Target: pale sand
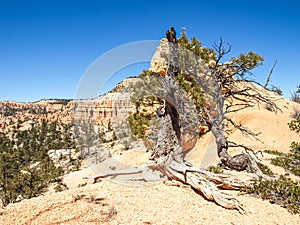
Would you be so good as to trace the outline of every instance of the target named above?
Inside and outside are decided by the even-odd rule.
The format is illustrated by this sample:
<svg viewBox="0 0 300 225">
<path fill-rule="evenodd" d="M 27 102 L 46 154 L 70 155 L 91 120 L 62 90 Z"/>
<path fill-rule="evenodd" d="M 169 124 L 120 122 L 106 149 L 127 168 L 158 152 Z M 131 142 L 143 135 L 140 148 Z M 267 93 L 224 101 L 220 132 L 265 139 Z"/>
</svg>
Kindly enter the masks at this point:
<svg viewBox="0 0 300 225">
<path fill-rule="evenodd" d="M 105 181 L 94 184 L 89 181 L 86 187 L 77 188 L 78 184 L 86 183 L 81 177 L 96 174 L 93 170 L 87 168 L 82 171 L 67 175 L 65 181 L 71 189 L 60 193 L 48 193 L 43 196 L 8 205 L 2 212 L 0 219 L 0 224 L 110 224 L 220 224 L 224 225 L 251 224 L 290 224 L 299 225 L 300 216 L 291 214 L 285 209 L 279 206 L 248 195 L 235 196 L 244 206 L 246 213 L 242 216 L 238 211 L 225 209 L 204 199 L 189 188 L 168 186 L 162 184 L 140 188 L 134 188 Z M 287 124 L 292 119 L 290 116 L 295 108 L 300 106 L 282 98 L 276 102 L 282 111 L 276 115 L 263 107 L 251 109 L 232 115 L 236 120 L 256 132 L 261 132 L 260 137 L 263 143 L 251 139 L 247 139 L 237 131 L 233 131 L 229 136 L 232 140 L 249 145 L 257 150 L 270 149 L 288 153 L 291 141 L 300 141 L 299 135 L 289 130 Z M 197 148 L 190 153 L 188 159 L 197 165 L 207 166 L 207 162 L 202 162 L 203 159 L 217 163 L 217 157 L 215 157 L 213 140 L 212 136 L 207 136 L 197 143 Z M 137 153 L 129 151 L 117 157 L 124 163 L 138 166 L 147 161 L 146 155 L 141 156 Z M 272 166 L 270 167 L 277 172 L 284 173 L 284 169 Z M 82 200 L 74 201 L 74 196 L 85 195 Z M 88 202 L 92 198 L 106 198 L 103 200 Z M 270 156 L 265 154 L 263 162 L 267 163 Z M 239 193 L 230 191 L 231 196 Z M 231 153 L 236 153 L 241 150 L 232 150 Z"/>
</svg>

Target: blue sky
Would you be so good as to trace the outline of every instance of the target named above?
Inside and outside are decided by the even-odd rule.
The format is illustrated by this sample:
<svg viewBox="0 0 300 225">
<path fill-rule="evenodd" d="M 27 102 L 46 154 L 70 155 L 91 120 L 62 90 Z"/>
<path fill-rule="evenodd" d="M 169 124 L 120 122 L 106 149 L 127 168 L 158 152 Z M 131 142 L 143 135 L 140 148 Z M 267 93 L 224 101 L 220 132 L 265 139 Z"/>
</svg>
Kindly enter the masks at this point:
<svg viewBox="0 0 300 225">
<path fill-rule="evenodd" d="M 300 46 L 299 42 L 300 32 L 300 4 L 296 1 L 230 1 L 161 1 L 95 1 L 89 0 L 81 1 L 51 0 L 29 1 L 0 0 L 0 100 L 35 101 L 44 98 L 73 98 L 81 79 L 85 72 L 96 59 L 110 50 L 124 44 L 136 41 L 149 40 L 158 40 L 164 37 L 165 31 L 172 25 L 180 33 L 182 27 L 186 27 L 188 36 L 198 38 L 205 46 L 209 47 L 220 38 L 231 43 L 233 47 L 230 57 L 249 51 L 253 51 L 265 57 L 264 65 L 255 70 L 256 79 L 263 84 L 276 58 L 278 62 L 272 77 L 272 83 L 282 89 L 286 97 L 290 97 L 290 92 L 296 89 L 296 85 L 300 83 Z M 126 76 L 138 75 L 141 69 L 147 69 L 148 63 L 143 63 L 132 67 L 126 68 L 113 76 L 110 85 L 121 80 Z"/>
</svg>

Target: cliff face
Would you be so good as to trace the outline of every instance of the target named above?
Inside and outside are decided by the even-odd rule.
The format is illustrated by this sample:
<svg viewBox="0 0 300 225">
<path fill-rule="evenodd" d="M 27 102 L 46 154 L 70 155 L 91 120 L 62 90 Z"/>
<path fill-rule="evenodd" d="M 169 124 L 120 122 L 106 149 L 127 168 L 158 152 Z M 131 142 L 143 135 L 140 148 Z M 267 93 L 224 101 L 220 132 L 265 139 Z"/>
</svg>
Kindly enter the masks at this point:
<svg viewBox="0 0 300 225">
<path fill-rule="evenodd" d="M 43 100 L 33 103 L 22 103 L 14 102 L 10 101 L 0 102 L 0 132 L 9 132 L 12 128 L 21 129 L 27 129 L 32 122 L 36 122 L 40 123 L 43 121 L 49 122 L 58 121 L 64 123 L 70 123 L 72 120 L 72 109 L 69 100 Z"/>
<path fill-rule="evenodd" d="M 116 86 L 114 90 L 95 99 L 87 101 L 71 100 L 43 100 L 33 103 L 21 103 L 9 101 L 0 102 L 0 132 L 8 132 L 14 129 L 28 129 L 31 123 L 41 123 L 42 121 L 51 122 L 56 121 L 67 124 L 70 123 L 76 119 L 88 121 L 91 121 L 101 129 L 104 129 L 110 122 L 119 121 L 125 118 L 133 109 L 133 105 L 130 100 L 130 93 L 126 89 L 132 83 L 136 82 L 138 78 L 128 78 Z"/>
<path fill-rule="evenodd" d="M 167 71 L 168 64 L 166 60 L 167 60 L 168 53 L 168 49 L 169 45 L 168 46 L 168 41 L 166 38 L 162 38 L 160 42 L 160 45 L 158 46 L 156 51 L 151 61 L 150 66 L 150 71 L 161 75 L 165 75 Z"/>
<path fill-rule="evenodd" d="M 74 121 L 85 121 L 90 122 L 97 126 L 98 130 L 103 133 L 107 132 L 109 129 L 109 125 L 125 120 L 128 115 L 134 110 L 134 106 L 130 99 L 130 85 L 137 82 L 138 78 L 128 78 L 116 86 L 113 90 L 95 99 L 91 100 L 83 100 L 85 101 L 77 100 L 71 102 L 73 110 L 73 117 Z"/>
<path fill-rule="evenodd" d="M 129 93 L 108 93 L 94 100 L 84 101 L 72 101 L 72 105 L 74 109 L 74 119 L 91 120 L 97 124 L 101 124 L 105 120 L 110 120 L 113 118 L 121 118 L 125 117 L 128 113 L 132 111 L 132 104 L 130 100 L 130 96 Z"/>
</svg>

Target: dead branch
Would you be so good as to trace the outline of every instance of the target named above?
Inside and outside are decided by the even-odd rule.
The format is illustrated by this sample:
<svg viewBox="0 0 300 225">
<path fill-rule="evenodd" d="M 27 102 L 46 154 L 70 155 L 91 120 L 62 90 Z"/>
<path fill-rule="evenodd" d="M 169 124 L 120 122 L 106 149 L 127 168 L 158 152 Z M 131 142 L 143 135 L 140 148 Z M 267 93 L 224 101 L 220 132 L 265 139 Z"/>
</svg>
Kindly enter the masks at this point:
<svg viewBox="0 0 300 225">
<path fill-rule="evenodd" d="M 238 144 L 232 141 L 228 141 L 229 145 L 228 143 L 228 148 L 232 147 L 233 148 L 239 148 L 239 147 L 244 149 L 246 152 L 247 153 L 249 154 L 249 150 L 256 158 L 256 159 L 260 160 L 257 155 L 258 154 L 260 153 L 263 158 L 263 154 L 261 150 L 255 152 L 253 149 L 242 144 Z"/>
<path fill-rule="evenodd" d="M 91 176 L 83 177 L 83 179 L 93 179 L 94 181 L 94 183 L 96 183 L 98 179 L 103 178 L 112 177 L 110 176 L 126 175 L 142 173 L 146 168 L 144 167 L 135 167 L 137 168 L 132 168 L 128 169 L 113 171 L 114 170 L 103 172 L 105 173 L 100 173 L 94 176 Z"/>
<path fill-rule="evenodd" d="M 226 122 L 227 121 L 237 129 L 242 132 L 242 134 L 246 136 L 255 138 L 256 140 L 262 142 L 256 137 L 261 133 L 255 133 L 252 131 L 244 127 L 240 124 L 235 123 L 231 118 L 225 117 Z"/>
<path fill-rule="evenodd" d="M 224 42 L 221 37 L 220 40 L 218 44 L 216 42 L 213 44 L 213 48 L 217 53 L 216 65 L 219 65 L 221 59 L 227 54 L 231 51 L 232 45 L 228 42 L 226 42 L 226 45 L 228 46 L 224 46 Z"/>
<path fill-rule="evenodd" d="M 264 88 L 268 88 L 267 87 L 270 81 L 271 76 L 275 67 L 277 63 L 277 61 L 276 59 L 270 71 L 265 83 Z"/>
</svg>

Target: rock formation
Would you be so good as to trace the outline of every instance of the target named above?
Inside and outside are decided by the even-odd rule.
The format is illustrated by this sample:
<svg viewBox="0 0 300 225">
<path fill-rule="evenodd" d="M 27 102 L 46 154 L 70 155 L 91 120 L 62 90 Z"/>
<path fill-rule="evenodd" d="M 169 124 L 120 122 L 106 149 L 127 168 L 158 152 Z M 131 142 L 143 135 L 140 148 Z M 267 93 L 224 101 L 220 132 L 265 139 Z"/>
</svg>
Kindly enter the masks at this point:
<svg viewBox="0 0 300 225">
<path fill-rule="evenodd" d="M 123 90 L 130 85 L 130 83 L 135 82 L 137 78 L 128 78 L 116 86 L 114 90 L 93 100 L 85 101 L 81 105 L 81 101 L 73 100 L 43 100 L 32 103 L 23 103 L 8 101 L 0 102 L 0 132 L 7 132 L 14 127 L 18 126 L 18 129 L 27 129 L 33 121 L 41 123 L 43 121 L 49 122 L 58 121 L 66 124 L 71 123 L 73 119 L 86 119 L 93 120 L 96 125 L 100 127 L 103 126 L 107 126 L 112 120 L 116 121 L 124 118 L 133 110 L 133 106 L 131 102 L 129 93 Z"/>
<path fill-rule="evenodd" d="M 162 38 L 160 42 L 160 45 L 158 46 L 156 51 L 151 61 L 150 66 L 150 71 L 161 75 L 165 75 L 167 71 L 168 65 L 167 61 L 168 53 L 169 46 L 167 38 Z"/>
</svg>

